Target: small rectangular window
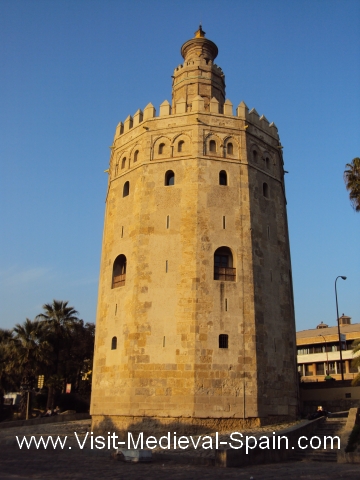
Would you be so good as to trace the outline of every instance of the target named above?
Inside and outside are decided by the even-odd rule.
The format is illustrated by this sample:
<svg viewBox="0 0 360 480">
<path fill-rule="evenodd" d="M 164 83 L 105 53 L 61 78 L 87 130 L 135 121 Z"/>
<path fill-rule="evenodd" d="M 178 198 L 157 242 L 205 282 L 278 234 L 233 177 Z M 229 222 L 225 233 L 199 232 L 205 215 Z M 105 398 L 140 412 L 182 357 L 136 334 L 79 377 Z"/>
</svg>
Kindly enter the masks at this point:
<svg viewBox="0 0 360 480">
<path fill-rule="evenodd" d="M 163 338 L 163 347 L 165 347 L 165 335 Z"/>
<path fill-rule="evenodd" d="M 123 238 L 124 228 L 122 225 L 121 234 L 121 238 Z"/>
<path fill-rule="evenodd" d="M 168 214 L 166 222 L 166 228 L 169 229 L 170 221 L 170 217 Z"/>
<path fill-rule="evenodd" d="M 351 398 L 351 393 L 345 393 L 345 398 Z"/>
<path fill-rule="evenodd" d="M 227 228 L 226 227 L 226 218 L 227 217 L 223 216 L 223 229 Z"/>
<path fill-rule="evenodd" d="M 228 335 L 226 334 L 220 334 L 219 337 L 219 348 L 228 348 Z"/>
<path fill-rule="evenodd" d="M 168 271 L 168 260 L 166 260 L 166 264 L 165 268 L 166 270 L 166 274 Z"/>
</svg>

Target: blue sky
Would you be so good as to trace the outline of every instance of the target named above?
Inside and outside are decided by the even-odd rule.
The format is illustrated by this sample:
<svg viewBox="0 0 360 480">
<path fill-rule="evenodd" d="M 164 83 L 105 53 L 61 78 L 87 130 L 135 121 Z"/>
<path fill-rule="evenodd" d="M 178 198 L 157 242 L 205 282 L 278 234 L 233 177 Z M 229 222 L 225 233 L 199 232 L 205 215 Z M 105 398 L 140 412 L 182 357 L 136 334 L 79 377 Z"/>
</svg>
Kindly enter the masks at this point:
<svg viewBox="0 0 360 480">
<path fill-rule="evenodd" d="M 359 294 L 360 290 L 360 215 L 352 211 L 342 177 L 345 165 L 360 154 L 360 2 L 327 0 L 183 1 L 80 1 L 37 1 L 1 0 L 0 5 L 0 225 L 0 327 L 9 328 L 41 312 L 41 306 L 55 298 L 69 301 L 86 321 L 95 321 L 98 279 L 106 186 L 109 149 L 117 123 L 151 101 L 157 109 L 164 99 L 171 101 L 171 76 L 175 67 L 181 63 L 180 46 L 193 35 L 201 20 L 207 37 L 220 47 L 217 62 L 226 75 L 227 96 L 236 107 L 242 100 L 277 125 L 284 149 L 289 221 L 297 329 L 313 328 L 321 321 L 334 326 L 336 319 L 334 281 L 337 275 L 346 275 L 349 279 L 338 281 L 339 310 L 353 318 L 353 322 L 360 322 Z"/>
</svg>

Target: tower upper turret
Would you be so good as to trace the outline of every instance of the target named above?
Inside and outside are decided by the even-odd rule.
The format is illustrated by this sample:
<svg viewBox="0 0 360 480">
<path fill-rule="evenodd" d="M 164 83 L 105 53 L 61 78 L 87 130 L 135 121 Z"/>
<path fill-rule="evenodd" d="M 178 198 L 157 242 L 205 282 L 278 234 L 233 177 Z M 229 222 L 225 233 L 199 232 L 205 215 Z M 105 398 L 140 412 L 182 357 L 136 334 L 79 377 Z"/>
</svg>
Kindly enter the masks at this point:
<svg viewBox="0 0 360 480">
<path fill-rule="evenodd" d="M 186 101 L 186 105 L 187 111 L 190 111 L 193 98 L 199 95 L 204 98 L 205 111 L 209 111 L 210 100 L 214 97 L 218 100 L 221 113 L 225 99 L 225 77 L 220 67 L 213 63 L 218 53 L 218 49 L 215 43 L 205 38 L 205 33 L 200 26 L 195 33 L 195 37 L 184 43 L 181 48 L 181 54 L 184 59 L 184 63 L 175 69 L 173 79 L 172 99 L 173 109 L 178 101 L 182 99 Z"/>
</svg>

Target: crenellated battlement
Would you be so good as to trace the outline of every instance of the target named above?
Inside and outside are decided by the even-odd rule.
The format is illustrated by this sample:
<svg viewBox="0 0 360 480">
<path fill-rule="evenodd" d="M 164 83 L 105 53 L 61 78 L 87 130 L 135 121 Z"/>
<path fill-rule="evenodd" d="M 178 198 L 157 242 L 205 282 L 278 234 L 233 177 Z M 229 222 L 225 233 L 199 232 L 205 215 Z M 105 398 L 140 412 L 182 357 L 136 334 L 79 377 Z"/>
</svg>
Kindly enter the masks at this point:
<svg viewBox="0 0 360 480">
<path fill-rule="evenodd" d="M 245 121 L 245 128 L 252 126 L 261 130 L 275 139 L 279 140 L 278 130 L 274 122 L 269 122 L 265 116 L 258 113 L 254 107 L 250 110 L 243 101 L 239 104 L 234 115 L 232 102 L 228 99 L 224 102 L 223 108 L 221 113 L 219 102 L 216 98 L 212 98 L 210 102 L 210 111 L 205 111 L 205 105 L 204 98 L 199 95 L 193 98 L 192 105 L 188 106 L 184 98 L 180 98 L 173 108 L 167 99 L 159 106 L 159 113 L 157 116 L 155 107 L 150 103 L 142 110 L 138 109 L 133 116 L 129 115 L 125 120 L 117 125 L 114 138 L 114 142 L 120 136 L 128 132 L 139 125 L 155 118 L 168 117 L 177 117 L 190 114 L 200 113 L 205 115 L 236 118 Z M 144 124 L 143 128 L 147 129 Z"/>
<path fill-rule="evenodd" d="M 225 431 L 296 418 L 297 386 L 295 355 L 295 328 L 282 151 L 276 126 L 254 108 L 250 110 L 243 101 L 237 105 L 226 99 L 224 75 L 221 68 L 214 64 L 219 48 L 205 37 L 201 25 L 193 38 L 182 44 L 181 53 L 185 62 L 174 70 L 171 100 L 165 100 L 155 108 L 151 103 L 124 118 L 117 126 L 110 154 L 98 301 L 91 402 L 92 430 L 100 434 L 112 428 L 116 430 L 165 434 L 176 427 L 176 432 Z"/>
</svg>

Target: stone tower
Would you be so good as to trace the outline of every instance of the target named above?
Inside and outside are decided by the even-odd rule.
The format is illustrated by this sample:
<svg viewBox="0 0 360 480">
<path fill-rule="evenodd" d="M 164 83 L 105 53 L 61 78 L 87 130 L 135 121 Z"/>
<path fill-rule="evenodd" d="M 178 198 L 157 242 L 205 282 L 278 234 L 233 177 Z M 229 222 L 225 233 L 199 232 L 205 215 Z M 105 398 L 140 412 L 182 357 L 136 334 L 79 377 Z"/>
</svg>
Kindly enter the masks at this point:
<svg viewBox="0 0 360 480">
<path fill-rule="evenodd" d="M 177 431 L 192 432 L 257 425 L 294 418 L 297 402 L 294 311 L 282 150 L 276 126 L 241 102 L 234 115 L 232 102 L 225 100 L 224 72 L 213 62 L 218 52 L 217 45 L 206 39 L 200 26 L 194 37 L 180 48 L 185 62 L 175 69 L 173 77 L 172 106 L 167 100 L 161 104 L 158 117 L 151 103 L 118 125 L 111 150 L 100 274 L 91 412 L 94 430 L 166 431 L 171 428 Z"/>
</svg>

